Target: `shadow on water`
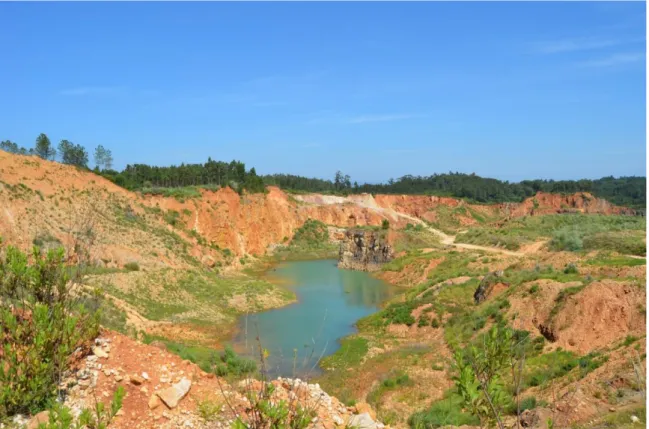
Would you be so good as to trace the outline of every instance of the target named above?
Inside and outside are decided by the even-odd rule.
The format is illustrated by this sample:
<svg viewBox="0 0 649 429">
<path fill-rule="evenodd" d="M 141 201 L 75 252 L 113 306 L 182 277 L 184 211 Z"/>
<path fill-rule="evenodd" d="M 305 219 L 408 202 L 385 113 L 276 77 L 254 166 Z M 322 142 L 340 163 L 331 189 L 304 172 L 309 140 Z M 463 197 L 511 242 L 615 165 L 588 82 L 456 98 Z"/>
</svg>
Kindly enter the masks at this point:
<svg viewBox="0 0 649 429">
<path fill-rule="evenodd" d="M 321 358 L 335 352 L 340 346 L 338 339 L 356 332 L 355 324 L 359 319 L 377 311 L 381 303 L 394 295 L 396 291 L 394 287 L 363 272 L 339 270 L 333 260 L 289 262 L 280 265 L 271 273 L 273 280 L 279 281 L 297 294 L 298 302 L 281 308 L 241 317 L 238 332 L 232 343 L 238 352 L 255 358 L 259 358 L 259 344 L 269 352 L 268 368 L 270 376 L 293 376 L 318 375 L 321 371 L 318 365 Z"/>
</svg>

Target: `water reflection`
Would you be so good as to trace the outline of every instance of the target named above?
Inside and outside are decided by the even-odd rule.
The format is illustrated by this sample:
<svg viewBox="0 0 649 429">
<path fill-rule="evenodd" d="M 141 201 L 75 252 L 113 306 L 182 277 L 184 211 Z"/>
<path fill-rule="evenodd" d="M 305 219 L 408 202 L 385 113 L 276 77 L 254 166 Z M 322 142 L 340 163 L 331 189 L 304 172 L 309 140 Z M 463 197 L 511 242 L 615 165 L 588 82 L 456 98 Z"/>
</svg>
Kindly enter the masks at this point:
<svg viewBox="0 0 649 429">
<path fill-rule="evenodd" d="M 300 375 L 305 372 L 319 372 L 317 364 L 320 358 L 334 353 L 339 347 L 338 339 L 355 332 L 354 324 L 357 320 L 376 311 L 380 303 L 392 296 L 396 292 L 393 287 L 365 273 L 337 269 L 335 260 L 291 262 L 279 265 L 271 275 L 280 280 L 296 293 L 299 302 L 289 306 L 245 317 L 240 320 L 240 332 L 233 341 L 235 347 L 239 352 L 259 358 L 258 345 L 255 339 L 258 335 L 262 346 L 270 351 L 269 361 L 271 374 L 287 376 Z"/>
</svg>

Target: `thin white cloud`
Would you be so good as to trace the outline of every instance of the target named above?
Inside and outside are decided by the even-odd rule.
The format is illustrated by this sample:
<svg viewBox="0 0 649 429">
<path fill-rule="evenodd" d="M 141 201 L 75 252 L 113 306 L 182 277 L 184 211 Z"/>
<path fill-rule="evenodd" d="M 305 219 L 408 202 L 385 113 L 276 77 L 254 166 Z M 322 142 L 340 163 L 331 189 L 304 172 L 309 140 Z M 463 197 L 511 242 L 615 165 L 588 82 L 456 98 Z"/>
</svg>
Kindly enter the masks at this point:
<svg viewBox="0 0 649 429">
<path fill-rule="evenodd" d="M 582 67 L 591 67 L 596 68 L 611 67 L 619 65 L 641 62 L 644 62 L 645 55 L 644 52 L 636 52 L 634 53 L 619 53 L 611 55 L 610 56 L 598 59 L 586 61 L 577 64 Z"/>
<path fill-rule="evenodd" d="M 71 96 L 84 96 L 107 95 L 112 95 L 120 93 L 124 91 L 125 87 L 103 86 L 96 86 L 92 87 L 81 87 L 71 88 L 65 89 L 60 91 L 60 95 Z"/>
<path fill-rule="evenodd" d="M 620 45 L 628 42 L 615 39 L 566 39 L 562 40 L 559 40 L 544 42 L 537 44 L 535 48 L 536 52 L 543 54 L 552 54 L 600 49 Z"/>
<path fill-rule="evenodd" d="M 383 115 L 365 115 L 352 118 L 347 121 L 349 123 L 355 124 L 375 122 L 385 122 L 417 118 L 425 116 L 421 114 L 385 114 Z"/>
</svg>

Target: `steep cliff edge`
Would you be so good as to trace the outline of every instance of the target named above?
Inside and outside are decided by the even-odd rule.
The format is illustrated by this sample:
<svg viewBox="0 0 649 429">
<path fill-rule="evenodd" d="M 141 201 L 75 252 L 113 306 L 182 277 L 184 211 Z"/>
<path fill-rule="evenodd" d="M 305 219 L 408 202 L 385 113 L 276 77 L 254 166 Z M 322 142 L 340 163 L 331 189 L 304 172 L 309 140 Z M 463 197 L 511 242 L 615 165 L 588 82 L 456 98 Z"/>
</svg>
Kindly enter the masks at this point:
<svg viewBox="0 0 649 429">
<path fill-rule="evenodd" d="M 364 271 L 375 271 L 380 269 L 381 265 L 394 259 L 394 253 L 392 247 L 381 237 L 379 233 L 373 231 L 353 230 L 348 230 L 340 244 L 339 259 L 338 267 L 340 268 Z"/>
<path fill-rule="evenodd" d="M 314 194 L 290 195 L 276 187 L 267 187 L 267 194 L 239 195 L 228 187 L 217 191 L 200 190 L 200 197 L 177 199 L 169 197 L 144 195 L 126 190 L 91 172 L 34 157 L 15 155 L 0 151 L 0 235 L 6 243 L 28 250 L 33 244 L 51 242 L 73 247 L 75 229 L 86 221 L 95 233 L 93 254 L 98 263 L 111 267 L 121 267 L 128 263 L 136 263 L 147 269 L 192 267 L 197 260 L 210 267 L 217 265 L 236 265 L 240 257 L 247 255 L 262 256 L 271 247 L 288 241 L 308 219 L 318 220 L 327 225 L 345 228 L 360 226 L 378 226 L 386 219 L 394 229 L 403 228 L 419 219 L 434 223 L 444 216 L 456 217 L 458 228 L 475 224 L 478 218 L 496 222 L 512 217 L 571 212 L 607 214 L 634 214 L 631 209 L 616 206 L 585 193 L 570 195 L 539 194 L 522 202 L 493 205 L 478 205 L 451 198 L 419 195 L 351 195 L 346 197 Z"/>
</svg>

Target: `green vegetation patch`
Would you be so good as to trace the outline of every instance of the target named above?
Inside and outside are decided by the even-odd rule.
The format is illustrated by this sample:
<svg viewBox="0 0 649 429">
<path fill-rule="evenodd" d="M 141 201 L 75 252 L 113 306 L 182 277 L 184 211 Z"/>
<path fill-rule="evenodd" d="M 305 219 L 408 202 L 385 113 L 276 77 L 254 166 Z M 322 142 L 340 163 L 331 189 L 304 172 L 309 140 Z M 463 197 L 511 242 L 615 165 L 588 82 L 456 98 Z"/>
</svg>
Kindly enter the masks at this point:
<svg viewBox="0 0 649 429">
<path fill-rule="evenodd" d="M 209 271 L 179 270 L 161 270 L 153 272 L 128 274 L 136 277 L 130 280 L 133 284 L 124 290 L 111 285 L 106 286 L 110 293 L 134 306 L 148 319 L 211 325 L 213 321 L 233 321 L 241 311 L 260 311 L 266 308 L 262 304 L 261 296 L 273 296 L 280 304 L 295 299 L 293 294 L 266 281 L 243 276 L 222 277 Z M 236 299 L 236 304 L 229 303 L 231 299 Z M 123 281 L 129 281 L 128 276 Z"/>
<path fill-rule="evenodd" d="M 379 408 L 379 404 L 382 397 L 386 392 L 405 386 L 411 386 L 415 383 L 409 378 L 408 374 L 401 370 L 397 370 L 390 373 L 387 377 L 382 380 L 380 384 L 367 395 L 367 402 L 375 408 Z"/>
<path fill-rule="evenodd" d="M 293 238 L 287 246 L 281 246 L 274 252 L 274 257 L 281 260 L 294 259 L 319 259 L 332 258 L 337 256 L 338 248 L 336 244 L 330 242 L 327 225 L 320 221 L 311 219 L 308 219 L 303 225 L 295 231 Z"/>
<path fill-rule="evenodd" d="M 526 362 L 522 385 L 523 388 L 538 386 L 544 386 L 551 380 L 562 377 L 567 374 L 576 369 L 576 374 L 579 379 L 584 377 L 607 361 L 609 358 L 596 352 L 580 357 L 569 351 L 558 349 L 554 351 L 532 357 Z"/>
<path fill-rule="evenodd" d="M 544 238 L 550 238 L 550 249 L 557 250 L 577 251 L 584 250 L 609 250 L 627 254 L 642 255 L 646 253 L 646 246 L 643 240 L 646 228 L 646 221 L 644 217 L 573 214 L 558 214 L 541 216 L 527 216 L 510 220 L 500 228 L 492 227 L 477 227 L 457 236 L 456 241 L 473 244 L 503 247 L 512 250 L 517 250 L 524 244 Z"/>
<path fill-rule="evenodd" d="M 321 366 L 326 369 L 347 368 L 360 364 L 361 361 L 368 351 L 368 342 L 366 338 L 355 336 L 357 337 L 348 337 L 341 340 L 341 347 L 333 354 L 324 358 L 321 363 Z"/>
<path fill-rule="evenodd" d="M 395 252 L 408 251 L 421 248 L 435 248 L 440 246 L 440 241 L 439 236 L 431 232 L 422 224 L 418 224 L 414 226 L 411 224 L 407 224 L 405 228 L 399 231 L 400 233 L 394 245 Z"/>
<path fill-rule="evenodd" d="M 145 335 L 144 342 L 148 344 L 154 341 L 158 341 L 163 342 L 167 350 L 179 356 L 183 359 L 189 360 L 199 366 L 204 372 L 212 372 L 221 377 L 229 376 L 237 378 L 256 373 L 257 369 L 257 365 L 254 360 L 237 355 L 231 347 L 226 346 L 225 350 L 220 352 L 214 349 L 199 344 L 191 343 L 183 343 L 174 341 L 158 336 Z"/>
<path fill-rule="evenodd" d="M 426 410 L 417 412 L 411 415 L 408 421 L 409 426 L 414 429 L 433 428 L 448 426 L 460 426 L 465 425 L 476 426 L 480 424 L 480 420 L 477 417 L 465 412 L 463 402 L 461 396 L 453 389 L 445 392 L 443 399 L 435 402 Z"/>
<path fill-rule="evenodd" d="M 642 258 L 633 258 L 626 256 L 613 256 L 599 255 L 596 257 L 585 261 L 586 264 L 596 266 L 609 266 L 614 267 L 629 266 L 646 265 L 646 259 Z"/>
</svg>

